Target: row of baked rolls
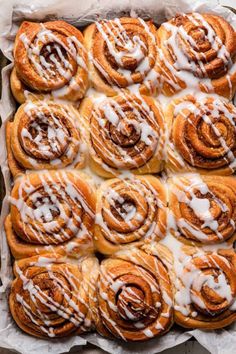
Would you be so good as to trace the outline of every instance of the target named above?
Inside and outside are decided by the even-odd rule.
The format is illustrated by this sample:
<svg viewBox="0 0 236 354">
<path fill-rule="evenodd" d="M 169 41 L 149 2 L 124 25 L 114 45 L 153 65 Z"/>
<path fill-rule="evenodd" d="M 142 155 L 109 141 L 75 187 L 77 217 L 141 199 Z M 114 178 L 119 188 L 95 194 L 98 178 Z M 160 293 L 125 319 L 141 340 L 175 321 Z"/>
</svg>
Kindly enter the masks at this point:
<svg viewBox="0 0 236 354">
<path fill-rule="evenodd" d="M 197 171 L 203 174 L 229 175 L 234 173 L 236 166 L 236 110 L 234 105 L 219 97 L 202 95 L 195 97 L 188 95 L 172 101 L 162 114 L 158 101 L 154 102 L 152 98 L 145 96 L 124 93 L 107 99 L 88 98 L 83 101 L 80 108 L 81 118 L 87 123 L 85 127 L 91 167 L 97 174 L 107 177 L 118 175 L 122 169 L 127 169 L 135 173 L 157 173 L 164 168 L 169 172 L 188 172 Z"/>
<path fill-rule="evenodd" d="M 123 18 L 113 20 L 96 22 L 87 28 L 84 33 L 84 39 L 79 30 L 63 21 L 41 23 L 23 22 L 18 31 L 15 42 L 14 55 L 15 65 L 11 77 L 11 89 L 18 102 L 23 103 L 27 97 L 36 98 L 43 94 L 75 101 L 83 97 L 88 85 L 88 71 L 93 85 L 99 90 L 110 96 L 116 94 L 119 89 L 128 89 L 134 85 L 140 86 L 140 94 L 156 94 L 158 85 L 157 76 L 157 30 L 152 21 L 145 21 L 140 18 Z"/>
<path fill-rule="evenodd" d="M 202 176 L 197 174 L 189 174 L 179 177 L 173 177 L 168 180 L 169 192 L 169 223 L 168 227 L 171 233 L 179 240 L 187 244 L 197 245 L 218 244 L 226 242 L 230 244 L 234 243 L 236 232 L 236 179 L 233 177 L 207 176 Z"/>
<path fill-rule="evenodd" d="M 78 168 L 82 168 L 85 163 L 85 152 L 81 137 L 82 133 L 80 127 L 78 110 L 71 105 L 42 100 L 38 100 L 33 102 L 31 101 L 21 105 L 17 111 L 12 122 L 9 121 L 6 126 L 6 137 L 9 167 L 14 177 L 28 170 L 49 170 L 62 168 L 68 166 Z"/>
<path fill-rule="evenodd" d="M 213 329 L 222 328 L 231 324 L 236 320 L 236 255 L 234 251 L 227 249 L 210 252 L 205 252 L 196 248 L 175 246 L 173 257 L 168 247 L 155 243 L 141 247 L 120 251 L 108 259 L 103 260 L 100 265 L 94 257 L 88 258 L 76 264 L 69 263 L 58 256 L 46 255 L 42 257 L 38 256 L 22 260 L 16 262 L 14 269 L 16 278 L 13 282 L 9 299 L 11 312 L 18 326 L 31 335 L 42 337 L 57 337 L 66 336 L 73 333 L 82 333 L 95 328 L 102 336 L 114 337 L 127 341 L 141 341 L 160 336 L 169 330 L 174 321 L 180 325 L 187 328 Z"/>
<path fill-rule="evenodd" d="M 236 87 L 236 71 L 235 62 L 236 52 L 235 31 L 227 21 L 217 15 L 193 13 L 179 15 L 164 23 L 156 31 L 151 21 L 145 22 L 141 19 L 125 18 L 110 20 L 106 20 L 90 25 L 84 32 L 86 46 L 91 53 L 92 59 L 89 63 L 89 67 L 94 87 L 108 95 L 113 95 L 120 88 L 132 88 L 136 86 L 142 93 L 161 92 L 169 96 L 187 87 L 193 87 L 205 92 L 213 92 L 229 98 L 233 97 Z"/>
<path fill-rule="evenodd" d="M 167 224 L 167 210 L 166 189 L 164 184 L 159 179 L 152 176 L 138 176 L 121 180 L 117 179 L 112 179 L 101 184 L 95 193 L 88 176 L 72 170 L 67 171 L 31 173 L 18 178 L 13 188 L 10 199 L 11 206 L 10 213 L 5 222 L 6 233 L 11 252 L 16 259 L 28 257 L 49 252 L 64 254 L 75 257 L 90 253 L 94 250 L 94 247 L 103 254 L 112 254 L 121 248 L 127 248 L 158 240 L 165 237 Z"/>
<path fill-rule="evenodd" d="M 133 248 L 128 252 L 119 253 L 112 258 L 103 260 L 100 266 L 95 258 L 88 258 L 77 264 L 71 264 L 57 256 L 34 257 L 22 260 L 16 262 L 14 268 L 16 278 L 13 282 L 9 299 L 11 313 L 19 327 L 29 334 L 40 337 L 57 337 L 66 336 L 73 333 L 82 333 L 96 328 L 99 333 L 105 336 L 114 337 L 128 341 L 140 341 L 159 336 L 168 331 L 173 323 L 173 300 L 171 284 L 166 265 L 169 259 L 164 259 L 164 254 L 170 254 L 159 244 L 160 251 L 158 256 L 149 255 L 143 250 Z"/>
<path fill-rule="evenodd" d="M 14 177 L 26 170 L 56 169 L 66 167 L 84 168 L 86 161 L 86 150 L 89 154 L 89 164 L 96 173 L 105 177 L 115 176 L 128 169 L 137 174 L 159 172 L 163 167 L 165 136 L 164 119 L 160 104 L 151 97 L 123 93 L 115 97 L 96 100 L 96 97 L 84 99 L 79 111 L 71 105 L 54 102 L 47 100 L 29 101 L 21 106 L 16 113 L 13 122 L 7 122 L 6 135 L 8 154 L 8 164 Z"/>
<path fill-rule="evenodd" d="M 172 101 L 163 114 L 159 102 L 148 96 L 133 95 L 124 92 L 111 98 L 104 98 L 93 96 L 82 101 L 79 111 L 71 105 L 53 102 L 45 100 L 25 103 L 18 110 L 14 117 L 14 121 L 7 124 L 6 134 L 8 153 L 8 161 L 13 177 L 27 169 L 49 169 L 62 168 L 68 166 L 78 168 L 85 167 L 87 153 L 89 157 L 89 164 L 96 174 L 106 177 L 118 176 L 126 169 L 136 174 L 153 173 L 158 173 L 164 168 L 169 172 L 197 171 L 203 174 L 213 174 L 228 175 L 234 173 L 236 164 L 235 160 L 236 150 L 236 110 L 232 104 L 222 99 L 211 96 L 202 95 L 195 97 L 188 95 Z"/>
<path fill-rule="evenodd" d="M 75 101 L 83 97 L 88 86 L 88 76 L 90 76 L 92 85 L 98 90 L 109 96 L 115 95 L 120 89 L 125 89 L 138 91 L 143 94 L 155 94 L 161 92 L 169 96 L 187 87 L 193 87 L 205 92 L 213 92 L 232 99 L 236 88 L 236 69 L 235 64 L 236 50 L 235 31 L 227 21 L 217 15 L 193 13 L 179 15 L 164 23 L 157 29 L 151 20 L 145 21 L 140 18 L 123 18 L 96 22 L 87 27 L 84 32 L 84 38 L 78 29 L 62 21 L 40 23 L 24 22 L 20 27 L 15 40 L 14 55 L 15 65 L 11 77 L 11 85 L 13 94 L 20 103 L 24 102 L 27 96 L 37 97 L 39 93 L 46 94 Z"/>
<path fill-rule="evenodd" d="M 75 257 L 79 257 L 84 254 L 88 254 L 93 252 L 93 229 L 95 213 L 96 201 L 95 191 L 89 180 L 89 177 L 83 174 L 79 174 L 75 170 L 71 171 L 54 171 L 48 172 L 27 174 L 17 179 L 12 190 L 10 200 L 10 213 L 6 219 L 5 224 L 6 235 L 12 254 L 16 259 L 29 257 L 34 255 L 47 253 L 67 255 Z"/>
<path fill-rule="evenodd" d="M 161 180 L 153 176 L 134 176 L 121 179 L 111 179 L 102 183 L 95 193 L 88 176 L 75 171 L 51 171 L 53 172 L 35 173 L 29 174 L 18 179 L 15 184 L 10 198 L 11 209 L 5 223 L 6 234 L 11 251 L 15 258 L 22 258 L 51 251 L 77 257 L 83 254 L 92 252 L 94 248 L 103 254 L 110 255 L 122 249 L 140 245 L 165 238 L 168 230 L 181 242 L 192 245 L 220 244 L 226 242 L 231 245 L 235 239 L 236 207 L 235 179 L 231 177 L 203 176 L 191 174 L 171 178 L 165 183 Z M 166 197 L 169 193 L 169 203 Z"/>
</svg>

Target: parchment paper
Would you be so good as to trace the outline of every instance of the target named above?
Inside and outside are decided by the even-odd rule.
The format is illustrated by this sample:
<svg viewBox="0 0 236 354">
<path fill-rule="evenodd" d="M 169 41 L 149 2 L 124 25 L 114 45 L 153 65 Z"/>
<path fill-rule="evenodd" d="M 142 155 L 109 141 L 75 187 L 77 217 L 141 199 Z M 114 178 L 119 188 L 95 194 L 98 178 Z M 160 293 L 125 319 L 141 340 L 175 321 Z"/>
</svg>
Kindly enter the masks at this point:
<svg viewBox="0 0 236 354">
<path fill-rule="evenodd" d="M 12 349 L 24 354 L 45 354 L 49 353 L 56 354 L 68 351 L 75 345 L 84 345 L 88 342 L 97 346 L 112 354 L 128 354 L 132 353 L 139 354 L 154 354 L 179 344 L 193 337 L 213 354 L 236 354 L 236 323 L 229 328 L 215 331 L 203 331 L 199 330 L 185 331 L 177 326 L 164 336 L 158 339 L 153 339 L 144 343 L 126 343 L 116 340 L 108 340 L 95 333 L 82 336 L 76 336 L 51 341 L 36 339 L 25 334 L 16 326 L 9 313 L 7 299 L 12 275 L 10 255 L 6 240 L 3 223 L 9 208 L 8 197 L 11 186 L 10 175 L 7 164 L 5 141 L 5 123 L 14 113 L 16 107 L 11 95 L 9 85 L 9 75 L 13 64 L 9 64 L 2 72 L 3 91 L 0 106 L 0 112 L 3 124 L 0 133 L 0 162 L 6 186 L 6 198 L 4 199 L 0 223 L 1 270 L 0 274 L 2 283 L 0 289 L 0 347 Z M 151 17 L 158 24 L 180 12 L 209 12 L 221 15 L 225 18 L 236 28 L 236 16 L 229 10 L 221 7 L 216 0 L 122 0 L 34 0 L 0 0 L 0 48 L 6 57 L 11 61 L 14 38 L 20 23 L 25 19 L 43 21 L 61 18 L 72 24 L 80 27 L 100 18 L 111 18 L 122 15 L 139 16 L 146 18 Z"/>
</svg>

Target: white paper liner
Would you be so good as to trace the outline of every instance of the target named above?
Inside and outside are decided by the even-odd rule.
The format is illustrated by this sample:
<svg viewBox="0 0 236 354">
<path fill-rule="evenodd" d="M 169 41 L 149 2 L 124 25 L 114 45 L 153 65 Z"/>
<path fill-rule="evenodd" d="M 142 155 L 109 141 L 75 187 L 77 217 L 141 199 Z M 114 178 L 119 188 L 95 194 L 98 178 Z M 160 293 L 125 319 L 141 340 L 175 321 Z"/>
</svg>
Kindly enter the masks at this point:
<svg viewBox="0 0 236 354">
<path fill-rule="evenodd" d="M 112 354 L 142 354 L 146 353 L 153 354 L 175 346 L 194 336 L 210 353 L 219 354 L 236 354 L 236 323 L 227 329 L 207 331 L 197 330 L 185 331 L 178 326 L 162 337 L 150 340 L 144 343 L 125 343 L 121 341 L 106 339 L 95 333 L 88 334 L 83 336 L 73 336 L 65 339 L 47 340 L 37 339 L 25 334 L 16 326 L 9 313 L 7 297 L 12 276 L 12 269 L 9 249 L 6 240 L 3 223 L 9 209 L 8 197 L 10 189 L 10 174 L 8 169 L 5 142 L 5 125 L 7 120 L 11 118 L 15 110 L 15 104 L 10 92 L 9 79 L 12 63 L 2 70 L 2 96 L 0 104 L 0 112 L 3 124 L 0 133 L 0 163 L 6 187 L 6 196 L 3 202 L 0 226 L 1 270 L 0 274 L 2 283 L 0 290 L 0 347 L 10 349 L 25 354 L 31 353 L 38 354 L 56 354 L 69 351 L 75 345 L 84 345 L 88 342 L 95 345 Z M 1 20 L 0 25 L 0 48 L 7 58 L 12 61 L 12 52 L 15 35 L 20 24 L 24 19 L 42 21 L 60 18 L 76 26 L 84 26 L 93 21 L 102 18 L 110 18 L 127 14 L 132 16 L 151 17 L 158 24 L 180 12 L 211 12 L 222 16 L 236 28 L 236 16 L 229 10 L 220 6 L 217 0 L 165 0 L 161 1 L 153 0 L 99 0 L 88 0 L 84 1 L 74 0 L 37 0 L 33 1 L 29 0 L 1 0 L 0 5 Z"/>
</svg>

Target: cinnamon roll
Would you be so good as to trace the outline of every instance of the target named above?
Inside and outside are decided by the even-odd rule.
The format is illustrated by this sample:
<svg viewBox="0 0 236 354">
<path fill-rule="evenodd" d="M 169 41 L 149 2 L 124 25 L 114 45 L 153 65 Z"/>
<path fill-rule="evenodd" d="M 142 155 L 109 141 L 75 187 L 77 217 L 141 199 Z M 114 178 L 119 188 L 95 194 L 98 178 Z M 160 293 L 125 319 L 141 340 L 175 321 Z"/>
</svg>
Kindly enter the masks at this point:
<svg viewBox="0 0 236 354">
<path fill-rule="evenodd" d="M 80 334 L 88 331 L 93 328 L 92 315 L 89 305 L 91 300 L 95 295 L 95 279 L 94 275 L 98 266 L 96 258 L 86 259 L 82 263 L 77 265 L 68 263 L 64 259 L 57 256 L 46 255 L 42 257 L 37 256 L 21 260 L 15 263 L 14 270 L 16 278 L 12 284 L 9 299 L 10 310 L 13 317 L 18 326 L 25 332 L 33 336 L 44 338 L 53 338 L 64 337 L 73 334 Z"/>
<path fill-rule="evenodd" d="M 93 240 L 92 240 L 95 211 L 95 195 L 92 187 L 89 183 L 88 177 L 75 171 L 53 171 L 49 172 L 28 174 L 17 179 L 13 188 L 10 199 L 11 204 L 10 213 L 5 222 L 5 228 L 8 242 L 13 256 L 17 259 L 50 252 L 63 254 L 75 257 L 80 257 L 81 255 L 93 252 Z"/>
<path fill-rule="evenodd" d="M 11 172 L 15 176 L 24 169 L 32 169 L 37 170 L 48 169 L 56 169 L 65 167 L 72 164 L 77 168 L 84 167 L 85 157 L 79 124 L 78 111 L 72 105 L 55 103 L 48 101 L 36 101 L 34 102 L 28 102 L 20 106 L 15 115 L 13 122 L 9 123 L 11 128 L 6 131 L 7 135 L 8 151 L 8 161 Z"/>
<path fill-rule="evenodd" d="M 167 269 L 162 260 L 147 253 L 140 249 L 132 248 L 132 249 L 119 252 L 111 258 L 102 261 L 99 275 L 97 295 L 97 300 L 93 307 L 97 309 L 97 313 L 94 319 L 97 331 L 104 336 L 113 336 L 126 341 L 141 341 L 162 335 L 169 330 L 173 322 L 173 307 L 172 303 L 173 299 L 171 283 L 169 278 Z M 159 244 L 158 247 L 164 247 Z"/>
<path fill-rule="evenodd" d="M 235 239 L 236 217 L 236 182 L 235 178 L 231 177 L 203 176 L 192 174 L 179 177 L 174 177 L 169 181 L 170 189 L 170 197 L 169 201 L 170 209 L 169 225 L 171 233 L 183 242 L 189 244 L 196 244 L 200 245 L 209 244 L 218 244 L 226 241 L 231 244 Z"/>
<path fill-rule="evenodd" d="M 155 94 L 158 88 L 157 59 L 157 50 L 156 29 L 151 20 L 145 21 L 140 18 L 128 18 L 116 18 L 112 20 L 103 20 L 92 24 L 86 28 L 84 32 L 85 44 L 90 56 L 89 65 L 89 71 L 91 76 L 92 84 L 97 90 L 102 92 L 109 96 L 113 96 L 121 89 L 126 89 L 131 90 L 134 88 L 142 94 Z"/>
<path fill-rule="evenodd" d="M 236 320 L 236 253 L 232 250 L 219 250 L 216 252 L 195 252 L 186 248 L 179 254 L 179 258 L 175 260 L 177 270 L 175 284 L 175 322 L 180 325 L 186 328 L 215 329 L 222 328 L 231 324 Z"/>
<path fill-rule="evenodd" d="M 11 136 L 12 132 L 13 122 L 9 121 L 6 122 L 5 131 L 6 142 L 7 154 L 7 160 L 9 168 L 13 177 L 20 176 L 18 175 L 24 174 L 25 170 L 22 166 L 19 165 L 13 154 L 11 147 Z"/>
<path fill-rule="evenodd" d="M 173 101 L 168 107 L 165 114 L 168 124 L 170 135 L 167 150 L 168 157 L 166 167 L 171 172 L 194 171 L 198 171 L 204 174 L 231 175 L 236 169 L 236 109 L 234 105 L 220 98 L 208 96 L 193 97 L 192 95 L 188 95 Z"/>
<path fill-rule="evenodd" d="M 97 193 L 97 200 L 95 226 L 94 230 L 95 246 L 100 253 L 107 254 L 111 254 L 123 248 L 137 246 L 147 242 L 155 241 L 166 236 L 167 212 L 167 204 L 165 187 L 160 180 L 152 176 L 148 175 L 146 176 L 140 176 L 122 179 L 111 179 L 103 183 Z"/>
<path fill-rule="evenodd" d="M 208 13 L 207 14 L 192 13 L 177 15 L 172 19 L 162 24 L 157 32 L 158 62 L 158 72 L 160 76 L 160 81 L 161 89 L 164 94 L 169 96 L 187 87 L 200 88 L 201 91 L 208 92 L 214 92 L 220 95 L 228 98 L 232 98 L 236 89 L 236 35 L 234 29 L 226 20 L 219 16 Z"/>
<path fill-rule="evenodd" d="M 18 102 L 23 103 L 28 96 L 37 98 L 39 94 L 49 94 L 55 97 L 75 101 L 81 99 L 84 95 L 88 85 L 88 71 L 87 66 L 88 60 L 87 53 L 83 45 L 83 36 L 79 30 L 64 21 L 57 21 L 41 23 L 37 23 L 25 21 L 20 27 L 16 36 L 14 50 L 14 61 L 15 65 L 11 77 L 11 86 L 13 94 Z"/>
<path fill-rule="evenodd" d="M 136 174 L 156 173 L 162 170 L 164 157 L 165 129 L 164 121 L 162 111 L 159 103 L 149 96 L 133 95 L 124 92 L 114 97 L 101 99 L 91 98 L 84 99 L 80 108 L 80 112 L 85 125 L 85 134 L 90 156 L 90 164 L 92 169 L 99 175 L 106 177 L 111 177 L 119 175 L 123 170 L 128 170 Z"/>
</svg>

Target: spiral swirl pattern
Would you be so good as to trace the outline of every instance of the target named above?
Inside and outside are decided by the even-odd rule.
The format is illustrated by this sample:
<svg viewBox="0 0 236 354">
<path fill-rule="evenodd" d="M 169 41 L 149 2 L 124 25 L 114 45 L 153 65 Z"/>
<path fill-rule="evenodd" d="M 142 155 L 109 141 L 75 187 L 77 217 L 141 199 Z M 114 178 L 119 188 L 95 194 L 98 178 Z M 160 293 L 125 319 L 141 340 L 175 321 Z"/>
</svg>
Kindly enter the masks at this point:
<svg viewBox="0 0 236 354">
<path fill-rule="evenodd" d="M 168 150 L 169 168 L 173 170 L 190 170 L 194 168 L 206 171 L 209 170 L 213 173 L 231 174 L 235 171 L 236 163 L 236 110 L 233 105 L 218 98 L 208 97 L 199 100 L 191 96 L 187 96 L 176 100 L 170 104 L 167 113 L 167 117 L 171 126 L 170 141 Z"/>
<path fill-rule="evenodd" d="M 91 62 L 89 65 L 92 76 L 93 85 L 99 90 L 110 96 L 114 95 L 120 88 L 129 89 L 132 85 L 136 85 L 142 94 L 154 93 L 157 88 L 156 60 L 157 56 L 156 37 L 156 29 L 150 20 L 146 22 L 140 18 L 117 18 L 113 20 L 103 20 L 89 26 L 85 31 L 85 43 L 88 50 L 91 54 Z"/>
<path fill-rule="evenodd" d="M 65 167 L 75 162 L 76 167 L 83 166 L 85 158 L 84 153 L 80 152 L 81 142 L 81 133 L 79 129 L 78 118 L 78 113 L 72 106 L 44 101 L 38 101 L 36 102 L 29 102 L 21 106 L 18 110 L 14 118 L 11 131 L 11 147 L 14 157 L 20 165 L 26 169 L 52 169 Z M 9 163 L 11 169 L 11 160 Z M 13 170 L 14 173 L 14 165 Z"/>
<path fill-rule="evenodd" d="M 90 154 L 94 165 L 98 165 L 95 171 L 103 176 L 109 177 L 118 175 L 121 170 L 132 170 L 132 172 L 139 174 L 157 172 L 162 169 L 163 149 L 165 139 L 164 132 L 164 124 L 163 115 L 159 104 L 149 97 L 137 95 L 130 95 L 125 93 L 112 98 L 106 99 L 98 103 L 90 101 L 84 103 L 81 109 L 81 114 L 87 121 L 87 126 L 88 142 L 90 149 Z"/>
<path fill-rule="evenodd" d="M 205 244 L 214 244 L 223 242 L 227 240 L 232 242 L 234 240 L 235 232 L 236 212 L 235 207 L 236 203 L 235 182 L 234 178 L 228 177 L 216 177 L 212 178 L 207 176 L 202 176 L 194 175 L 183 177 L 174 177 L 171 182 L 170 208 L 176 222 L 170 226 L 174 235 L 184 242 L 190 243 L 195 242 Z"/>
<path fill-rule="evenodd" d="M 120 180 L 121 179 L 112 179 L 104 183 L 98 193 L 96 213 L 95 232 L 94 230 L 96 248 L 102 253 L 108 254 L 113 253 L 123 247 L 130 247 L 142 243 L 160 239 L 164 237 L 166 232 L 166 193 L 165 188 L 157 178 L 150 176 L 141 176 L 133 178 Z"/>
<path fill-rule="evenodd" d="M 19 261 L 15 265 L 16 278 L 12 284 L 9 302 L 12 315 L 19 327 L 27 333 L 39 337 L 49 337 L 51 338 L 67 336 L 75 332 L 82 333 L 90 330 L 92 326 L 90 311 L 88 307 L 90 292 L 85 293 L 86 286 L 83 282 L 83 274 L 79 266 L 66 263 L 58 257 L 48 255 L 44 257 L 34 257 Z"/>
<path fill-rule="evenodd" d="M 74 27 L 63 21 L 54 21 L 42 23 L 23 22 L 17 34 L 14 51 L 15 67 L 16 71 L 14 74 L 15 81 L 18 78 L 28 87 L 30 91 L 50 93 L 54 96 L 70 100 L 75 101 L 83 97 L 88 85 L 87 60 L 88 60 L 86 51 L 83 46 L 83 38 L 81 32 Z M 17 89 L 17 81 L 15 85 Z"/>
<path fill-rule="evenodd" d="M 99 333 L 108 336 L 112 335 L 123 340 L 136 341 L 146 340 L 161 335 L 169 329 L 172 323 L 172 295 L 170 281 L 166 269 L 161 261 L 157 258 L 137 249 L 133 249 L 128 252 L 119 252 L 114 258 L 102 261 L 99 281 L 98 298 L 99 311 L 96 326 Z"/>
<path fill-rule="evenodd" d="M 233 305 L 236 298 L 235 262 L 236 256 L 233 250 L 222 250 L 217 253 L 209 254 L 194 255 L 190 261 L 185 262 L 183 270 L 175 296 L 175 316 L 177 323 L 185 327 L 192 328 L 207 328 L 214 329 L 224 327 L 235 321 L 236 315 Z"/>
<path fill-rule="evenodd" d="M 36 254 L 49 249 L 74 255 L 80 254 L 81 251 L 92 248 L 92 230 L 94 221 L 95 209 L 95 197 L 92 189 L 87 182 L 83 180 L 86 176 L 82 176 L 74 172 L 65 172 L 57 172 L 30 174 L 18 179 L 13 188 L 10 200 L 11 202 L 10 222 L 6 220 L 8 241 L 14 253 L 15 250 L 17 258 L 23 258 L 29 254 Z"/>
<path fill-rule="evenodd" d="M 194 86 L 198 87 L 205 92 L 214 92 L 227 97 L 232 97 L 235 91 L 236 77 L 236 72 L 234 64 L 236 51 L 235 36 L 234 30 L 229 23 L 219 16 L 208 14 L 191 13 L 178 15 L 169 21 L 162 24 L 158 31 L 157 37 L 159 49 L 159 71 L 161 78 L 162 87 L 165 94 L 170 95 L 180 90 L 189 86 Z"/>
</svg>

